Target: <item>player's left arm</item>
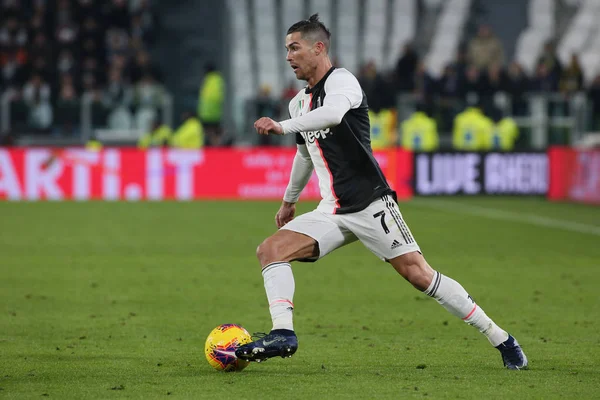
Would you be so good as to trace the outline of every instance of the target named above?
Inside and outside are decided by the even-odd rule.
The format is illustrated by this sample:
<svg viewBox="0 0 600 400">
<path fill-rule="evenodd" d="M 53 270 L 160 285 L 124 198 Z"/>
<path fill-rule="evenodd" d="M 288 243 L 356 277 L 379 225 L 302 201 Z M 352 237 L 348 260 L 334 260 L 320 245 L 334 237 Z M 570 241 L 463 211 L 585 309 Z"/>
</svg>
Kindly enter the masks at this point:
<svg viewBox="0 0 600 400">
<path fill-rule="evenodd" d="M 325 91 L 326 95 L 322 106 L 304 115 L 282 121 L 278 123 L 274 121 L 264 118 L 259 119 L 255 124 L 255 128 L 262 134 L 274 133 L 277 134 L 289 134 L 326 129 L 340 124 L 345 114 L 351 109 L 358 108 L 362 102 L 362 90 L 357 80 L 351 73 L 345 71 L 333 74 L 329 77 L 325 83 Z"/>
</svg>

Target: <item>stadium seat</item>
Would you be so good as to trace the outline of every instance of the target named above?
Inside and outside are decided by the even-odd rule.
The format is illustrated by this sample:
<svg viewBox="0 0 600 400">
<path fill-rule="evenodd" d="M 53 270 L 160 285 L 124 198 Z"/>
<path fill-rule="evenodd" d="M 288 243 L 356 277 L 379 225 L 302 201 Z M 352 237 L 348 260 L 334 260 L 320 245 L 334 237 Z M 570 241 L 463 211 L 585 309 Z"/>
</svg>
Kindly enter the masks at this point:
<svg viewBox="0 0 600 400">
<path fill-rule="evenodd" d="M 378 67 L 384 65 L 384 41 L 386 37 L 387 21 L 388 19 L 386 15 L 387 11 L 387 0 L 371 0 L 365 3 L 366 10 L 364 31 L 363 53 L 362 62 L 365 63 L 373 60 Z"/>
<path fill-rule="evenodd" d="M 600 2 L 593 0 L 586 0 L 581 2 L 576 14 L 573 18 L 569 26 L 557 48 L 557 53 L 562 63 L 568 63 L 573 53 L 582 53 L 588 50 L 590 44 L 598 31 L 598 25 L 597 21 L 600 16 Z"/>
<path fill-rule="evenodd" d="M 254 19 L 255 25 L 253 31 L 257 54 L 258 80 L 258 86 L 267 85 L 271 87 L 273 93 L 280 94 L 282 87 L 280 70 L 281 64 L 278 60 L 279 57 L 285 57 L 284 48 L 284 38 L 279 37 L 276 22 L 276 4 L 275 0 L 253 0 L 253 7 Z"/>
<path fill-rule="evenodd" d="M 402 48 L 405 44 L 413 41 L 416 34 L 417 4 L 416 0 L 393 0 L 392 7 L 392 22 L 389 49 L 386 53 L 387 57 L 384 64 L 388 68 L 393 68 L 401 54 Z"/>
<path fill-rule="evenodd" d="M 233 87 L 235 88 L 235 92 L 242 96 L 250 96 L 256 88 L 253 85 L 253 80 L 248 78 L 253 76 L 253 64 L 251 58 L 251 38 L 249 34 L 250 28 L 248 19 L 249 15 L 246 1 L 229 0 L 227 3 L 232 24 L 233 29 L 231 46 Z"/>
<path fill-rule="evenodd" d="M 308 14 L 311 15 L 315 13 L 318 13 L 321 21 L 328 27 L 332 27 L 331 26 L 333 20 L 333 16 L 332 1 L 330 0 L 310 0 Z"/>
<path fill-rule="evenodd" d="M 343 7 L 338 8 L 337 21 L 338 32 L 336 34 L 336 39 L 334 40 L 337 44 L 336 53 L 341 66 L 356 74 L 359 70 L 358 49 L 358 35 L 360 15 L 359 14 L 358 0 L 346 0 Z"/>
<path fill-rule="evenodd" d="M 108 118 L 108 127 L 110 130 L 123 131 L 132 129 L 133 125 L 133 120 L 132 116 L 130 112 L 127 108 L 123 107 L 120 107 L 113 109 Z"/>
<path fill-rule="evenodd" d="M 534 73 L 533 72 L 538 58 L 545 42 L 552 38 L 555 33 L 556 18 L 555 17 L 555 0 L 530 0 L 528 6 L 528 27 L 519 36 L 517 40 L 515 52 L 515 60 L 521 65 L 528 74 Z"/>
<path fill-rule="evenodd" d="M 150 107 L 142 107 L 135 112 L 134 123 L 134 128 L 139 130 L 143 133 L 150 132 L 152 125 L 153 121 L 157 118 L 157 109 Z"/>
<path fill-rule="evenodd" d="M 426 64 L 429 71 L 434 77 L 439 77 L 444 67 L 453 60 L 463 35 L 464 26 L 467 21 L 470 12 L 471 0 L 447 0 L 443 6 L 435 31 L 430 48 L 426 57 Z"/>
</svg>

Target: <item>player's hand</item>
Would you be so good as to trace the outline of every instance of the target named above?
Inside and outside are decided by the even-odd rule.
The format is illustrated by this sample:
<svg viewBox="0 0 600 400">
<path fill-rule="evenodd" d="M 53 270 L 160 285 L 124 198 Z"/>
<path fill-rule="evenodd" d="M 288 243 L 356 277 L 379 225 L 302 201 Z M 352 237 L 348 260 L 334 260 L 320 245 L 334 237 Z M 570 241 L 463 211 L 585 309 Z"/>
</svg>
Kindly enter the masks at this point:
<svg viewBox="0 0 600 400">
<path fill-rule="evenodd" d="M 283 134 L 283 129 L 281 125 L 277 122 L 267 117 L 263 117 L 259 119 L 253 124 L 255 128 L 259 134 L 264 135 L 272 134 L 281 135 Z"/>
<path fill-rule="evenodd" d="M 278 212 L 277 213 L 275 218 L 277 227 L 280 228 L 289 222 L 294 218 L 296 208 L 295 203 L 291 203 L 283 202 Z"/>
</svg>

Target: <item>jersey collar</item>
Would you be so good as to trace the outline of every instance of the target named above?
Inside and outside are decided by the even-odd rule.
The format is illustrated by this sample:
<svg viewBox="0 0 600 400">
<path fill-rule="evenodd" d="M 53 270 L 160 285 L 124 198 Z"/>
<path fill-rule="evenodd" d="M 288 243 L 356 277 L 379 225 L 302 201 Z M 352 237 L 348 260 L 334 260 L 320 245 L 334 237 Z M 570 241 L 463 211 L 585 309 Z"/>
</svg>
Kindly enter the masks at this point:
<svg viewBox="0 0 600 400">
<path fill-rule="evenodd" d="M 323 85 L 328 76 L 336 69 L 334 68 L 336 67 L 332 66 L 319 82 L 312 87 L 313 88 L 308 88 L 308 85 L 305 89 L 305 93 L 308 94 L 310 94 L 314 92 L 316 89 L 317 88 Z"/>
</svg>

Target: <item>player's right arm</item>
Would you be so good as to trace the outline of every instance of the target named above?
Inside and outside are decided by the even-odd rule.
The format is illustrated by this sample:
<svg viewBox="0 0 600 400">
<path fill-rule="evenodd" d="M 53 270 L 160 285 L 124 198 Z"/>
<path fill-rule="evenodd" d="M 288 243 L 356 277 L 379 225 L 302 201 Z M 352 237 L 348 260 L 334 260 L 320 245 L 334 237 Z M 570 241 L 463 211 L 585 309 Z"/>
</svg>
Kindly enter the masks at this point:
<svg viewBox="0 0 600 400">
<path fill-rule="evenodd" d="M 326 129 L 340 124 L 344 116 L 349 110 L 357 108 L 361 105 L 363 98 L 362 89 L 356 77 L 346 70 L 340 70 L 339 72 L 331 74 L 325 82 L 324 87 L 326 94 L 322 106 L 312 110 L 305 114 L 279 122 L 283 134 L 289 134 Z"/>
<path fill-rule="evenodd" d="M 306 145 L 302 143 L 297 145 L 297 151 L 293 161 L 290 179 L 284 195 L 282 204 L 276 216 L 276 224 L 279 229 L 294 218 L 295 210 L 295 206 L 303 189 L 304 189 L 311 177 L 314 167 Z"/>
</svg>

